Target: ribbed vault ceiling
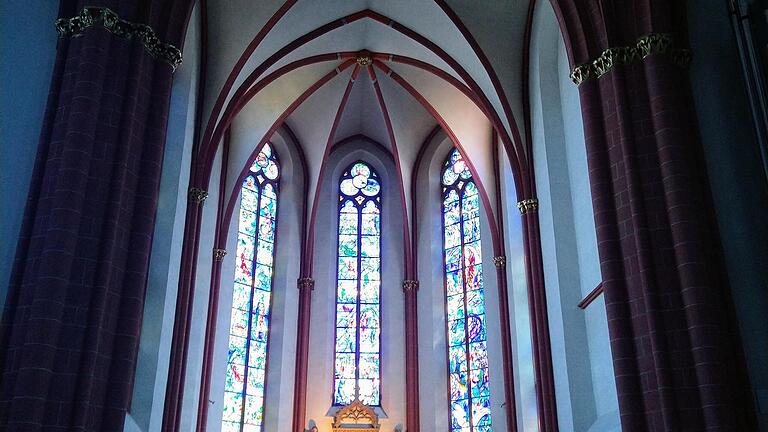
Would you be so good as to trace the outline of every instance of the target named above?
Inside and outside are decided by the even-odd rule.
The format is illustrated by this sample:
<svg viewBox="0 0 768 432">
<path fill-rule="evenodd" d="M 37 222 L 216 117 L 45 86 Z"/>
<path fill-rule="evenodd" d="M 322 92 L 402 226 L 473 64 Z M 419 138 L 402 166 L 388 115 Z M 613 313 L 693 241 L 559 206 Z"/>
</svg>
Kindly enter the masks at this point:
<svg viewBox="0 0 768 432">
<path fill-rule="evenodd" d="M 494 214 L 492 130 L 496 128 L 514 166 L 525 162 L 515 116 L 520 117 L 520 73 L 522 34 L 528 1 L 500 1 L 478 7 L 468 7 L 461 2 L 434 0 L 314 0 L 285 1 L 217 0 L 208 2 L 206 91 L 203 103 L 203 128 L 201 173 L 210 172 L 212 157 L 218 149 L 225 130 L 231 127 L 230 172 L 240 172 L 259 144 L 266 141 L 283 122 L 294 131 L 308 162 L 310 210 L 324 161 L 334 143 L 361 134 L 385 146 L 396 158 L 408 213 L 411 174 L 423 142 L 436 125 L 441 126 L 473 165 L 476 177 L 485 188 L 487 210 Z M 227 188 L 234 191 L 238 180 L 232 176 Z"/>
</svg>

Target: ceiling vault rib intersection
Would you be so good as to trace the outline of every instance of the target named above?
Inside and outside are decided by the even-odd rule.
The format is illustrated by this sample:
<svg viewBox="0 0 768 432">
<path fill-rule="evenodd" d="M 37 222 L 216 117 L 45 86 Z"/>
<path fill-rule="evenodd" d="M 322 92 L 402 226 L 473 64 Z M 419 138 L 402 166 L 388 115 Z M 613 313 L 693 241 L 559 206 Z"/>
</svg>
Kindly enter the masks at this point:
<svg viewBox="0 0 768 432">
<path fill-rule="evenodd" d="M 357 21 L 366 18 L 385 25 L 422 46 L 443 60 L 467 83 L 467 87 L 459 85 L 458 80 L 447 78 L 451 74 L 437 72 L 440 68 L 429 68 L 431 72 L 450 82 L 482 108 L 483 113 L 487 115 L 500 135 L 507 148 L 516 181 L 521 184 L 521 173 L 525 166 L 525 158 L 521 160 L 519 151 L 506 130 L 498 114 L 473 78 L 456 60 L 436 44 L 422 35 L 390 18 L 369 9 L 363 10 L 329 22 L 309 32 L 285 45 L 254 69 L 235 92 L 230 103 L 241 100 L 248 89 L 262 73 L 289 53 L 320 36 Z M 216 128 L 223 103 L 216 106 L 211 114 L 201 147 L 207 150 L 205 157 L 201 158 L 206 179 L 210 177 L 210 164 L 224 128 Z M 522 144 L 513 117 L 510 121 L 517 142 Z M 389 55 L 388 61 L 402 60 L 404 56 Z M 405 64 L 417 65 L 418 61 L 410 61 Z M 226 124 L 232 120 L 222 118 Z M 213 133 L 218 129 L 219 133 Z"/>
</svg>

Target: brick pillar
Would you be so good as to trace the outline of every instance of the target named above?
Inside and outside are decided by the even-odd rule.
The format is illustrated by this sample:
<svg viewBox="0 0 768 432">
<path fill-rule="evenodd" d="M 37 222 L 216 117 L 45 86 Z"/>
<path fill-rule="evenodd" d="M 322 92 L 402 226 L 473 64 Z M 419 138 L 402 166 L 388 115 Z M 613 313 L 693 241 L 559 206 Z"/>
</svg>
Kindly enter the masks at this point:
<svg viewBox="0 0 768 432">
<path fill-rule="evenodd" d="M 554 2 L 573 66 L 572 80 L 579 85 L 599 253 L 622 426 L 624 431 L 755 430 L 752 403 L 723 263 L 686 68 L 690 53 L 685 48 L 684 2 L 642 0 L 608 3 L 563 0 Z"/>
<path fill-rule="evenodd" d="M 417 294 L 420 283 L 416 280 L 404 280 L 403 283 L 405 317 L 405 361 L 406 365 L 405 369 L 406 379 L 406 430 L 412 432 L 418 432 L 420 428 L 419 409 L 418 332 L 418 307 Z"/>
<path fill-rule="evenodd" d="M 297 327 L 297 338 L 294 393 L 293 418 L 293 430 L 299 432 L 303 432 L 305 427 L 306 413 L 306 404 L 308 361 L 309 353 L 310 333 L 311 294 L 314 289 L 315 281 L 310 277 L 303 277 L 298 279 L 297 284 L 299 291 L 298 320 Z"/>
<path fill-rule="evenodd" d="M 509 432 L 518 432 L 516 405 L 514 382 L 514 363 L 512 355 L 512 344 L 510 331 L 511 327 L 511 319 L 509 309 L 509 303 L 508 286 L 506 266 L 506 257 L 502 255 L 493 256 L 493 262 L 496 270 L 499 304 L 499 312 L 502 338 L 501 343 L 501 347 L 504 370 L 503 373 L 505 409 L 507 428 Z M 497 191 L 497 196 L 502 196 Z"/>
<path fill-rule="evenodd" d="M 83 8 L 73 1 L 62 1 L 57 28 L 61 36 L 44 124 L 0 334 L 0 430 L 82 430 L 121 431 L 130 400 L 139 339 L 163 155 L 172 74 L 181 59 L 180 47 L 192 1 L 182 0 L 157 3 L 149 0 L 132 2 L 101 1 L 107 7 Z"/>
<path fill-rule="evenodd" d="M 554 378 L 546 294 L 544 283 L 543 262 L 541 250 L 541 240 L 538 211 L 538 198 L 528 198 L 518 202 L 517 206 L 521 214 L 522 220 L 524 246 L 526 251 L 525 258 L 528 283 L 528 298 L 531 321 L 531 331 L 539 430 L 546 432 L 557 432 L 559 429 L 557 417 L 557 409 L 554 384 Z"/>
</svg>

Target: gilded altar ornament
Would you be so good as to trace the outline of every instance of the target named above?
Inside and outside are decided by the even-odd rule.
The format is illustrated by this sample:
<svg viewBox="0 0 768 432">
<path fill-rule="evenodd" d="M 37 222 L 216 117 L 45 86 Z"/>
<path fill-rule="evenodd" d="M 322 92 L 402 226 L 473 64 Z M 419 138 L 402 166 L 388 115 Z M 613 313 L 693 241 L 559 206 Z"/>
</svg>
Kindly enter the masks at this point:
<svg viewBox="0 0 768 432">
<path fill-rule="evenodd" d="M 297 287 L 299 290 L 303 290 L 307 289 L 314 290 L 314 286 L 315 282 L 313 278 L 307 277 L 302 277 L 304 278 L 299 278 L 297 281 Z"/>
<path fill-rule="evenodd" d="M 419 282 L 416 280 L 404 280 L 403 283 L 403 291 L 406 292 L 414 291 L 418 290 L 419 286 Z"/>
<path fill-rule="evenodd" d="M 497 256 L 493 257 L 493 261 L 494 265 L 498 268 L 503 268 L 506 264 L 506 260 L 505 256 L 501 255 L 502 256 Z"/>
<path fill-rule="evenodd" d="M 669 56 L 672 62 L 680 67 L 687 67 L 691 60 L 691 53 L 689 49 L 675 48 L 671 35 L 663 33 L 652 33 L 638 38 L 634 46 L 616 47 L 605 49 L 598 58 L 590 62 L 575 67 L 569 76 L 577 86 L 588 80 L 599 78 L 606 74 L 617 65 L 626 65 L 639 62 L 651 55 L 660 54 Z"/>
<path fill-rule="evenodd" d="M 535 198 L 530 198 L 517 202 L 517 206 L 521 214 L 525 214 L 529 212 L 536 211 L 538 208 L 538 200 Z"/>
<path fill-rule="evenodd" d="M 89 27 L 100 26 L 117 36 L 129 40 L 133 39 L 138 40 L 152 57 L 167 63 L 171 66 L 173 71 L 182 63 L 182 51 L 171 44 L 161 42 L 152 28 L 148 25 L 129 22 L 120 18 L 114 11 L 104 7 L 85 7 L 79 14 L 71 18 L 60 18 L 55 21 L 56 30 L 61 37 L 76 37 L 82 35 Z"/>
<path fill-rule="evenodd" d="M 333 432 L 366 432 L 379 431 L 380 428 L 378 416 L 373 409 L 365 405 L 356 398 L 354 401 L 338 410 L 334 416 L 333 423 Z"/>
<path fill-rule="evenodd" d="M 222 262 L 224 258 L 227 254 L 227 252 L 225 249 L 221 249 L 215 248 L 217 249 L 213 249 L 213 255 L 216 262 Z"/>
<path fill-rule="evenodd" d="M 197 203 L 200 204 L 204 202 L 208 196 L 208 192 L 206 190 L 199 188 L 194 187 L 189 189 L 189 193 L 190 199 L 191 199 Z"/>
</svg>

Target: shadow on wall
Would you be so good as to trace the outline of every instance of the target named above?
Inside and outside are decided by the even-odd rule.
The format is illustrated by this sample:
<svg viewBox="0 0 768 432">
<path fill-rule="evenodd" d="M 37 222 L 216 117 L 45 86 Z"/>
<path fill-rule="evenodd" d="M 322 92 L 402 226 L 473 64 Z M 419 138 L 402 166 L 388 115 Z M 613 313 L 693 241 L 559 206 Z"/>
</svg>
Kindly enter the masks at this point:
<svg viewBox="0 0 768 432">
<path fill-rule="evenodd" d="M 0 311 L 5 303 L 6 295 L 32 173 L 56 54 L 57 35 L 53 23 L 57 16 L 58 2 L 37 2 L 34 7 L 29 7 L 29 2 L 17 0 L 5 0 L 0 3 L 0 26 L 3 30 L 0 41 L 0 87 L 0 166 L 0 194 L 6 204 L 0 207 Z"/>
<path fill-rule="evenodd" d="M 768 431 L 768 349 L 768 328 L 765 324 L 765 317 L 768 312 L 768 230 L 765 221 L 768 216 L 768 184 L 761 158 L 733 29 L 729 20 L 727 6 L 687 9 L 691 48 L 694 54 L 689 71 L 716 214 L 734 303 L 738 319 L 751 382 L 758 407 L 758 419 L 761 431 Z M 768 59 L 768 17 L 764 16 L 768 1 L 753 2 L 753 21 L 757 28 L 759 42 L 766 60 Z"/>
</svg>

